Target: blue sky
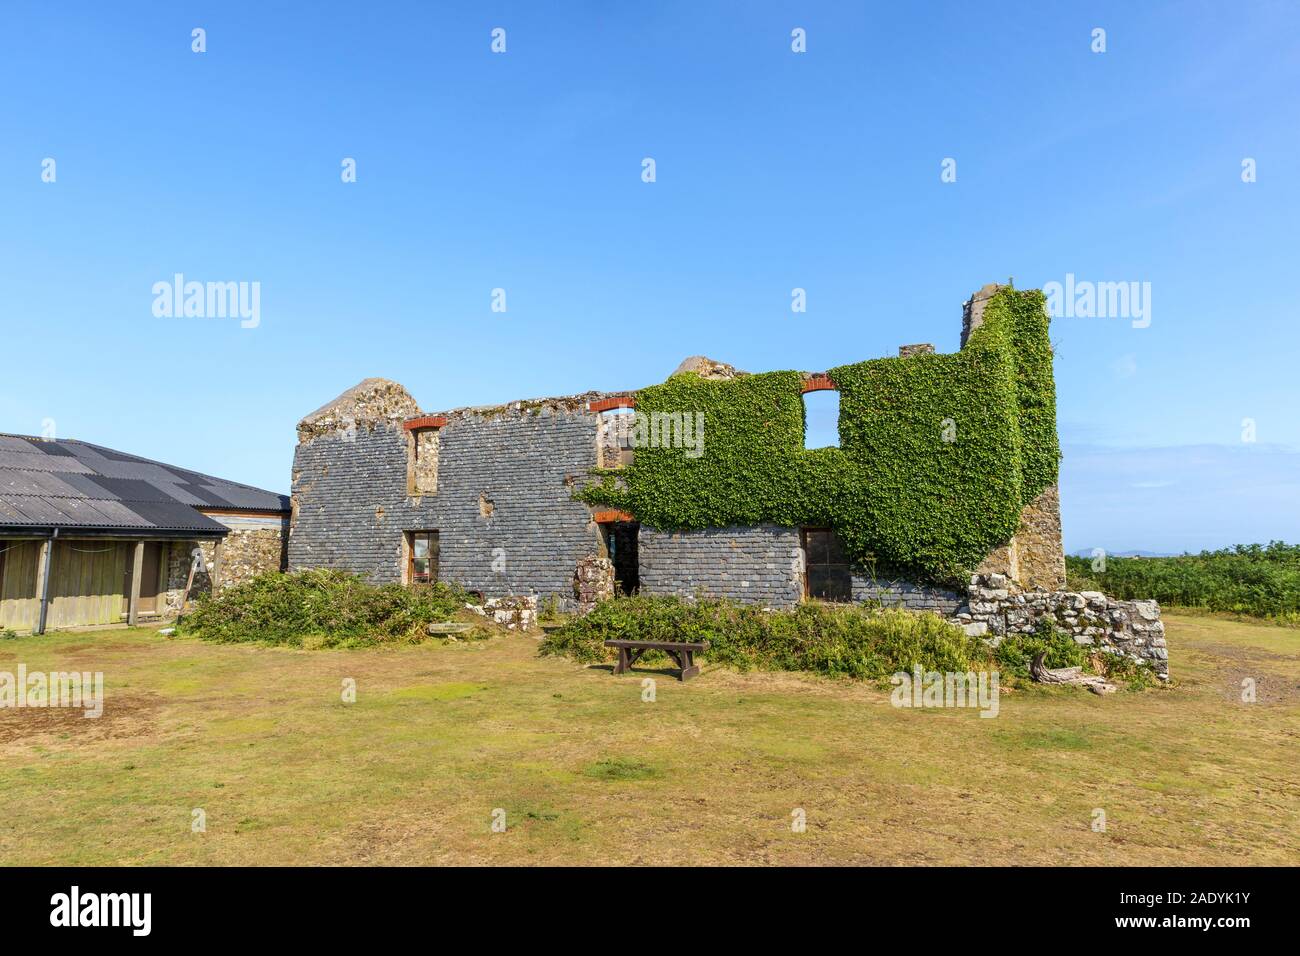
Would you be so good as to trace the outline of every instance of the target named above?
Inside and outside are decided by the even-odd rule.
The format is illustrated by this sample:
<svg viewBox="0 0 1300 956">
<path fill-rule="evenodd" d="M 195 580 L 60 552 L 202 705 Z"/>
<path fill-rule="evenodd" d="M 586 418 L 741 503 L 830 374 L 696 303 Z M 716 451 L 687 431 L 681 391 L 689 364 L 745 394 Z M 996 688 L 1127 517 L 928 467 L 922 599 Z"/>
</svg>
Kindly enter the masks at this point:
<svg viewBox="0 0 1300 956">
<path fill-rule="evenodd" d="M 1300 536 L 1300 287 L 1296 286 L 1300 183 L 1300 8 L 1295 3 L 517 3 L 123 4 L 7 2 L 0 12 L 0 431 L 73 437 L 287 492 L 297 419 L 368 375 L 402 381 L 426 410 L 653 383 L 699 352 L 750 370 L 828 368 L 922 342 L 957 349 L 961 301 L 984 283 L 1012 278 L 1021 289 L 1077 278 L 1151 283 L 1151 325 L 1138 329 L 1126 318 L 1055 320 L 1066 547 L 1173 551 Z M 236 319 L 156 318 L 151 287 L 177 273 L 202 281 L 260 281 L 260 325 L 245 330 Z M 807 289 L 807 313 L 791 313 L 792 288 Z M 340 182 L 344 157 L 357 160 L 357 183 Z M 508 312 L 491 312 L 492 289 L 506 289 Z M 193 27 L 207 30 L 207 52 L 191 52 Z M 791 52 L 793 28 L 807 30 L 807 53 Z M 956 159 L 957 182 L 940 182 L 943 159 Z M 657 182 L 641 182 L 642 158 L 655 159 Z M 495 27 L 506 29 L 506 54 L 489 49 Z M 1257 182 L 1242 183 L 1242 159 L 1256 160 Z M 1091 52 L 1095 27 L 1106 29 L 1106 53 Z M 44 159 L 55 159 L 56 181 L 42 182 Z"/>
</svg>

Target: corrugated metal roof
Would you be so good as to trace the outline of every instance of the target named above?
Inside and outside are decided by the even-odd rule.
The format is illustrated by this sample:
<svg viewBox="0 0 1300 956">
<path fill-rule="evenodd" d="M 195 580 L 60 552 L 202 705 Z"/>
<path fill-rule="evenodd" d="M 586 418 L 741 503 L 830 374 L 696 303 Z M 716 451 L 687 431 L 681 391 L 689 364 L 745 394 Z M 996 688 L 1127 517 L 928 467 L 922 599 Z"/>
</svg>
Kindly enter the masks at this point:
<svg viewBox="0 0 1300 956">
<path fill-rule="evenodd" d="M 270 512 L 288 512 L 290 505 L 286 496 L 141 458 L 83 442 L 0 434 L 0 531 L 55 527 L 66 530 L 178 533 L 225 533 L 226 527 L 197 509 Z"/>
</svg>

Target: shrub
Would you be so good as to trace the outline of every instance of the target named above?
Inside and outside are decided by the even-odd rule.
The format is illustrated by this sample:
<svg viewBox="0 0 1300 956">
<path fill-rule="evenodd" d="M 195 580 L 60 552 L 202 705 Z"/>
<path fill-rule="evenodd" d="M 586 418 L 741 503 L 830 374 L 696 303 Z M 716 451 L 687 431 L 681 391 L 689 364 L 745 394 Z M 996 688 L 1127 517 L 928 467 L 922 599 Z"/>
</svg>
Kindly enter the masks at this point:
<svg viewBox="0 0 1300 956">
<path fill-rule="evenodd" d="M 194 610 L 178 622 L 178 633 L 218 642 L 251 642 L 300 647 L 335 647 L 387 643 L 414 642 L 425 639 L 427 623 L 449 620 L 469 599 L 463 589 L 443 583 L 409 588 L 398 584 L 373 585 L 357 576 L 334 570 L 309 570 L 290 574 L 268 573 L 222 591 L 219 596 L 202 596 Z"/>
<path fill-rule="evenodd" d="M 1137 690 L 1162 685 L 1150 666 L 1144 665 L 1129 657 L 1114 651 L 1102 650 L 1090 659 L 1095 669 L 1110 681 L 1127 685 L 1130 689 Z"/>
<path fill-rule="evenodd" d="M 1033 634 L 1011 634 L 1006 636 L 997 647 L 995 655 L 1001 673 L 1028 681 L 1030 677 L 1029 666 L 1038 653 L 1045 653 L 1044 665 L 1049 668 L 1080 666 L 1088 671 L 1092 671 L 1086 649 L 1077 643 L 1070 634 L 1052 625 L 1050 621 L 1043 619 L 1038 621 Z"/>
<path fill-rule="evenodd" d="M 551 594 L 543 599 L 538 615 L 538 621 L 550 623 L 563 620 L 563 615 L 560 610 L 558 594 Z"/>
<path fill-rule="evenodd" d="M 995 656 L 1002 680 L 1025 685 L 1030 682 L 1029 665 L 1038 653 L 1045 653 L 1044 666 L 1050 668 L 1081 667 L 1084 673 L 1100 675 L 1115 683 L 1122 683 L 1135 690 L 1160 685 L 1152 668 L 1114 650 L 1079 645 L 1068 632 L 1056 627 L 1048 620 L 1040 620 L 1032 634 L 1015 634 L 1006 636 L 996 649 Z"/>
<path fill-rule="evenodd" d="M 673 597 L 636 597 L 618 597 L 598 604 L 591 613 L 548 635 L 540 648 L 543 655 L 564 655 L 585 663 L 612 660 L 616 655 L 602 646 L 606 639 L 695 642 L 708 641 L 711 648 L 700 657 L 743 670 L 807 671 L 879 681 L 897 672 L 914 669 L 962 672 L 988 667 L 993 660 L 989 648 L 979 638 L 968 638 L 959 628 L 932 614 L 807 603 L 792 611 L 768 611 L 723 600 L 690 602 Z"/>
</svg>

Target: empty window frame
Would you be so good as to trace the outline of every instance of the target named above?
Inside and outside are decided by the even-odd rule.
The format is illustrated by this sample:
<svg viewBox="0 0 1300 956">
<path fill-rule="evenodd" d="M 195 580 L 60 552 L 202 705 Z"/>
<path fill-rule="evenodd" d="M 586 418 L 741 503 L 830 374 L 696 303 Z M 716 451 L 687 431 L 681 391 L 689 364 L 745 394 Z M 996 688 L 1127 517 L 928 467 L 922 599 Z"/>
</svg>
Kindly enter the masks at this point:
<svg viewBox="0 0 1300 956">
<path fill-rule="evenodd" d="M 437 484 L 439 441 L 439 429 L 435 427 L 413 429 L 408 432 L 408 494 L 414 496 L 437 493 Z"/>
<path fill-rule="evenodd" d="M 607 556 L 613 565 L 616 589 L 624 595 L 634 595 L 639 589 L 639 523 L 630 521 L 602 522 L 600 527 Z"/>
<path fill-rule="evenodd" d="M 805 449 L 816 449 L 828 447 L 839 447 L 839 391 L 823 389 L 803 393 L 804 417 Z"/>
<path fill-rule="evenodd" d="M 634 457 L 636 413 L 633 409 L 620 407 L 602 412 L 600 419 L 599 443 L 600 447 L 599 466 L 605 468 L 622 468 L 632 464 Z"/>
</svg>

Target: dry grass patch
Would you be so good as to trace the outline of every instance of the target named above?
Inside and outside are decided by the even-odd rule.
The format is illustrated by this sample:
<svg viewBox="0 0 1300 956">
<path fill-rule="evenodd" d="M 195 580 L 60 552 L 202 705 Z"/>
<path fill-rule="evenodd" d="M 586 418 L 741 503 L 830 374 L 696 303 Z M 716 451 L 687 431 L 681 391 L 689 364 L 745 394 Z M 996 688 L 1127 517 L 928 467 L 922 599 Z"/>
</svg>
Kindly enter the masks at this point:
<svg viewBox="0 0 1300 956">
<path fill-rule="evenodd" d="M 1296 630 L 1171 614 L 1166 621 L 1176 687 L 1102 698 L 1073 689 L 1027 690 L 1004 696 L 997 719 L 980 719 L 975 711 L 895 710 L 884 691 L 857 683 L 793 674 L 737 673 L 713 665 L 687 685 L 658 674 L 656 702 L 641 701 L 641 670 L 617 679 L 606 670 L 537 656 L 537 641 L 513 634 L 471 644 L 314 651 L 165 639 L 146 629 L 5 640 L 0 669 L 91 669 L 105 672 L 105 715 L 99 721 L 0 711 L 0 783 L 7 804 L 0 822 L 0 852 L 10 864 L 715 863 L 1056 863 L 1189 865 L 1300 862 L 1300 639 Z M 1240 702 L 1241 681 L 1250 676 L 1260 690 L 1257 704 Z M 194 808 L 206 810 L 207 833 L 190 832 Z M 493 811 L 505 810 L 507 832 L 492 833 Z M 341 701 L 345 678 L 356 682 L 356 703 Z M 791 831 L 794 809 L 806 812 L 807 831 Z M 1090 829 L 1097 808 L 1106 811 L 1106 832 Z"/>
</svg>

